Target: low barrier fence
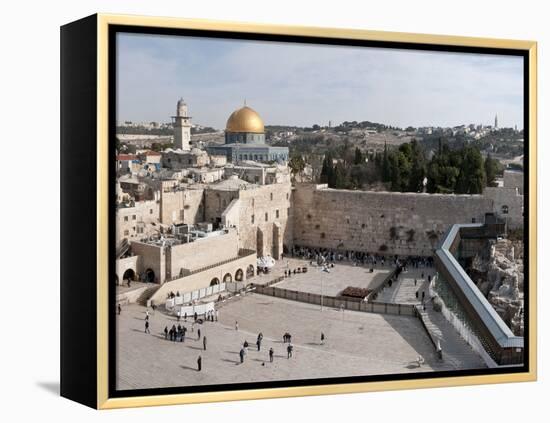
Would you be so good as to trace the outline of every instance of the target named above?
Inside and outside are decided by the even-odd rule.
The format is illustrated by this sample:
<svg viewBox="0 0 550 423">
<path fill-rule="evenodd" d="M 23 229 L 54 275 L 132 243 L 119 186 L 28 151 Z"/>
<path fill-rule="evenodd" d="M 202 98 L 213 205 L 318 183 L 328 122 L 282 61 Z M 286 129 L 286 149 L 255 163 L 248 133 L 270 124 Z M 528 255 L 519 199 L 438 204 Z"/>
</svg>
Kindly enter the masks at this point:
<svg viewBox="0 0 550 423">
<path fill-rule="evenodd" d="M 343 297 L 336 297 L 304 292 L 269 286 L 281 280 L 265 285 L 254 285 L 254 289 L 255 293 L 296 301 L 313 304 L 325 307 L 365 312 L 399 315 L 403 315 L 415 317 L 416 313 L 414 306 L 406 304 L 376 303 L 371 303 L 356 299 Z"/>
<path fill-rule="evenodd" d="M 212 295 L 222 292 L 226 290 L 226 283 L 220 283 L 222 284 L 215 285 L 185 293 L 179 295 L 172 298 L 167 299 L 165 305 L 166 309 L 172 309 L 176 306 L 185 304 Z"/>
</svg>

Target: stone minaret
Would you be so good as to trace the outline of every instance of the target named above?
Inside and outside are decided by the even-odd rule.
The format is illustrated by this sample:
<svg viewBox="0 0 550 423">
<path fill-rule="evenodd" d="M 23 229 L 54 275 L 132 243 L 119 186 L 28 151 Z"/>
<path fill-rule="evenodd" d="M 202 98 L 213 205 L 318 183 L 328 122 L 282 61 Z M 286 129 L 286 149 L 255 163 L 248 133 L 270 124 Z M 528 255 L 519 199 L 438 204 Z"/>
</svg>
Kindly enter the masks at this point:
<svg viewBox="0 0 550 423">
<path fill-rule="evenodd" d="M 174 132 L 174 149 L 190 150 L 191 128 L 191 124 L 190 122 L 191 118 L 188 114 L 188 108 L 186 104 L 183 99 L 180 99 L 177 104 L 176 116 L 173 116 Z"/>
<path fill-rule="evenodd" d="M 495 115 L 494 126 L 495 129 L 498 129 L 498 119 L 497 115 Z"/>
</svg>

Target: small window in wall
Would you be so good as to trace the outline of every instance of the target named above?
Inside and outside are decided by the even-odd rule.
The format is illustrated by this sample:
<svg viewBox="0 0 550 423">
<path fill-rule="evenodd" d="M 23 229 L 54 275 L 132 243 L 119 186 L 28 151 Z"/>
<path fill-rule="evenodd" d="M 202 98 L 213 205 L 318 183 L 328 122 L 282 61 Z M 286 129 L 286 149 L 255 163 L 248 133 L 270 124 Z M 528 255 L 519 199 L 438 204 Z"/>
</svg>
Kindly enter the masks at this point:
<svg viewBox="0 0 550 423">
<path fill-rule="evenodd" d="M 129 230 L 124 230 L 124 236 L 128 236 L 129 234 Z"/>
<path fill-rule="evenodd" d="M 476 218 L 472 218 L 472 223 L 476 223 Z"/>
<path fill-rule="evenodd" d="M 286 193 L 286 199 L 289 200 L 289 193 Z"/>
<path fill-rule="evenodd" d="M 507 205 L 503 205 L 501 209 L 503 214 L 508 214 L 509 212 L 509 207 Z"/>
<path fill-rule="evenodd" d="M 265 220 L 267 223 L 268 219 L 268 214 L 266 211 L 265 216 Z"/>
<path fill-rule="evenodd" d="M 273 201 L 273 193 L 270 193 L 270 200 Z"/>
<path fill-rule="evenodd" d="M 255 200 L 253 197 L 252 199 L 252 206 L 253 208 L 255 204 Z"/>
<path fill-rule="evenodd" d="M 279 216 L 279 211 L 277 208 L 276 213 L 276 217 L 278 220 Z"/>
<path fill-rule="evenodd" d="M 153 214 L 153 209 L 150 209 L 150 214 Z"/>
<path fill-rule="evenodd" d="M 128 216 L 124 216 L 124 221 L 127 222 L 128 222 Z"/>
<path fill-rule="evenodd" d="M 132 215 L 132 220 L 136 220 L 136 215 Z"/>
<path fill-rule="evenodd" d="M 254 224 L 255 220 L 255 216 L 253 215 L 251 215 L 251 224 Z"/>
</svg>

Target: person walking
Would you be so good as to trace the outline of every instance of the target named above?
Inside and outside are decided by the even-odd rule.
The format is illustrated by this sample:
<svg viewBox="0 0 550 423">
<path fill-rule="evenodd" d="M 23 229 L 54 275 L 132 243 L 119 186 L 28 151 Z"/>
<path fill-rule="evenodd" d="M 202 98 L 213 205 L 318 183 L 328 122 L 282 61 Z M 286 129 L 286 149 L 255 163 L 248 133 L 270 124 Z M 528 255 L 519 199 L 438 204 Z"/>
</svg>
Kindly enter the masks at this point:
<svg viewBox="0 0 550 423">
<path fill-rule="evenodd" d="M 149 327 L 149 323 L 146 319 L 145 324 L 145 333 L 150 333 Z"/>
<path fill-rule="evenodd" d="M 168 334 L 169 332 L 167 326 L 165 326 L 164 332 L 165 336 L 165 340 L 169 339 L 168 338 Z"/>
<path fill-rule="evenodd" d="M 121 306 L 122 305 L 118 304 L 117 309 L 118 315 L 122 314 L 121 313 Z"/>
<path fill-rule="evenodd" d="M 219 316 L 219 312 L 216 308 L 215 313 L 215 320 L 218 321 Z"/>
<path fill-rule="evenodd" d="M 207 341 L 207 337 L 205 335 L 203 338 L 203 348 L 206 352 Z"/>
<path fill-rule="evenodd" d="M 324 345 L 325 336 L 323 332 L 321 332 L 321 345 Z"/>
<path fill-rule="evenodd" d="M 197 365 L 199 373 L 202 369 L 202 359 L 201 355 L 199 355 L 197 361 Z"/>
<path fill-rule="evenodd" d="M 261 345 L 261 340 L 262 339 L 258 338 L 256 343 L 257 347 L 257 351 L 260 351 Z"/>
<path fill-rule="evenodd" d="M 200 340 L 201 338 L 201 332 L 200 327 L 197 332 L 198 336 L 197 340 Z"/>
<path fill-rule="evenodd" d="M 245 352 L 244 348 L 241 348 L 239 354 L 240 358 L 240 362 L 241 364 L 245 362 L 244 361 Z"/>
<path fill-rule="evenodd" d="M 273 362 L 274 352 L 273 348 L 271 347 L 269 351 L 269 358 L 271 364 Z"/>
<path fill-rule="evenodd" d="M 287 347 L 287 359 L 288 359 L 292 357 L 292 350 L 293 348 L 291 344 L 289 342 L 289 345 Z"/>
<path fill-rule="evenodd" d="M 196 311 L 194 314 L 194 320 L 196 323 L 198 316 L 197 312 Z"/>
</svg>

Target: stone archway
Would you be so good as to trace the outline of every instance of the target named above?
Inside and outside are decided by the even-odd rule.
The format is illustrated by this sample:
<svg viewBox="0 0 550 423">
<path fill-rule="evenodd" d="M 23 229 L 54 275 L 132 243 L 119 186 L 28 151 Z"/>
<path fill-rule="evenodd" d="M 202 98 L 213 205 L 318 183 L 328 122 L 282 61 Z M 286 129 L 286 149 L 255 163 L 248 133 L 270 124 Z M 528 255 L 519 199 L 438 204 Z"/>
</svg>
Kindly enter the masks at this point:
<svg viewBox="0 0 550 423">
<path fill-rule="evenodd" d="M 238 269 L 235 274 L 235 281 L 237 281 L 238 282 L 243 281 L 244 273 L 242 269 Z"/>
<path fill-rule="evenodd" d="M 223 278 L 223 282 L 225 283 L 230 282 L 232 282 L 233 279 L 231 273 L 226 273 Z"/>
<path fill-rule="evenodd" d="M 254 265 L 249 265 L 247 268 L 247 270 L 246 275 L 247 279 L 254 277 Z"/>
<path fill-rule="evenodd" d="M 132 269 L 128 269 L 124 272 L 123 276 L 123 280 L 125 281 L 129 280 L 134 281 L 135 279 L 135 271 Z"/>
<path fill-rule="evenodd" d="M 210 283 L 210 287 L 211 286 L 219 285 L 220 282 L 218 278 L 213 278 Z"/>
<path fill-rule="evenodd" d="M 145 282 L 151 282 L 149 283 L 155 282 L 155 274 L 153 270 L 149 268 L 145 271 Z"/>
</svg>

